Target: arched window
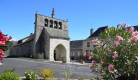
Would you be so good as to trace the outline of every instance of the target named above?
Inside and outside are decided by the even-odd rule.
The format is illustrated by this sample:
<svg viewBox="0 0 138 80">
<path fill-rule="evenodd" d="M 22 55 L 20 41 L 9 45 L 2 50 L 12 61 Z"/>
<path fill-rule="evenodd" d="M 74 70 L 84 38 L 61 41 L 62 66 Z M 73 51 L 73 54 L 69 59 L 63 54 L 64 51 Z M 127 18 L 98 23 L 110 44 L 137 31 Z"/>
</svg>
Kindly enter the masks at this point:
<svg viewBox="0 0 138 80">
<path fill-rule="evenodd" d="M 62 24 L 63 23 L 59 22 L 59 29 L 62 29 Z"/>
<path fill-rule="evenodd" d="M 48 21 L 49 20 L 45 19 L 45 27 L 48 27 Z"/>
<path fill-rule="evenodd" d="M 50 28 L 53 28 L 53 22 L 54 21 L 50 20 Z"/>
<path fill-rule="evenodd" d="M 57 21 L 54 21 L 54 28 L 58 29 L 57 28 Z"/>
</svg>

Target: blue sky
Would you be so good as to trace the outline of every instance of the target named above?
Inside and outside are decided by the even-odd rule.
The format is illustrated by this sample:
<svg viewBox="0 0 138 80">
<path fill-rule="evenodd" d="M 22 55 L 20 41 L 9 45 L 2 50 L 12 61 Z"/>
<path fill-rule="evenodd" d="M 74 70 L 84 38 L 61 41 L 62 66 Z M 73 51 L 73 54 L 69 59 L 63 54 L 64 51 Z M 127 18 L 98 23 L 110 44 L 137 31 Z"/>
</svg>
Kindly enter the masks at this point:
<svg viewBox="0 0 138 80">
<path fill-rule="evenodd" d="M 138 0 L 0 0 L 0 29 L 3 33 L 4 34 L 8 34 L 8 36 L 12 36 L 14 40 L 19 40 L 26 37 L 30 35 L 30 33 L 34 33 L 34 30 L 35 14 L 37 10 L 39 14 L 51 17 L 53 7 L 55 10 L 55 18 L 59 19 L 64 20 L 68 19 L 69 23 L 69 36 L 71 41 L 74 40 L 80 40 L 85 39 L 90 36 L 90 29 L 93 28 L 95 32 L 99 27 L 106 26 L 112 26 L 117 27 L 117 23 L 118 24 L 122 22 L 129 24 L 132 26 L 138 25 L 138 5 L 137 7 Z"/>
</svg>

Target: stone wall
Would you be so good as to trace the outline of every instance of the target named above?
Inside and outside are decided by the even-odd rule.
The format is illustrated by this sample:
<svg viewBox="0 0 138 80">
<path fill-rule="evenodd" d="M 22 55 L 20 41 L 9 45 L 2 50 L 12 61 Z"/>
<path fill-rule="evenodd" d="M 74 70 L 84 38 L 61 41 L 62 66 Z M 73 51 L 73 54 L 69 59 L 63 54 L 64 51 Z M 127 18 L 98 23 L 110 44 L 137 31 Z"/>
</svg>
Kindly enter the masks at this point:
<svg viewBox="0 0 138 80">
<path fill-rule="evenodd" d="M 84 50 L 81 49 L 71 49 L 70 52 L 70 57 L 72 57 L 72 53 L 74 53 L 74 58 L 77 58 L 79 56 L 78 54 L 79 52 L 81 56 L 82 54 L 83 55 L 82 51 Z"/>
<path fill-rule="evenodd" d="M 44 47 L 45 51 L 44 49 L 45 53 L 45 58 L 48 59 L 49 59 L 50 47 L 49 48 L 50 44 L 50 37 L 45 28 L 44 31 L 44 37 L 45 35 L 44 40 L 44 44 L 45 42 Z"/>
<path fill-rule="evenodd" d="M 11 43 L 10 45 L 9 52 L 10 50 L 9 55 L 12 56 L 16 56 L 16 52 L 15 54 L 16 50 L 15 52 L 15 46 L 14 48 L 13 43 Z"/>
<path fill-rule="evenodd" d="M 17 56 L 21 56 L 20 50 L 20 46 L 19 46 L 14 47 L 16 48 L 16 53 L 15 51 L 16 55 Z"/>
<path fill-rule="evenodd" d="M 54 18 L 42 15 L 38 14 L 36 14 L 36 23 L 34 23 L 38 25 L 36 26 L 46 26 L 44 25 L 45 23 L 45 19 L 49 20 L 48 21 L 48 27 L 50 27 L 50 20 L 54 21 L 53 22 L 53 24 L 55 20 L 57 23 L 57 25 L 60 21 L 62 24 L 62 30 L 68 30 L 68 21 L 66 21 Z M 53 26 L 54 28 L 54 25 Z"/>
</svg>

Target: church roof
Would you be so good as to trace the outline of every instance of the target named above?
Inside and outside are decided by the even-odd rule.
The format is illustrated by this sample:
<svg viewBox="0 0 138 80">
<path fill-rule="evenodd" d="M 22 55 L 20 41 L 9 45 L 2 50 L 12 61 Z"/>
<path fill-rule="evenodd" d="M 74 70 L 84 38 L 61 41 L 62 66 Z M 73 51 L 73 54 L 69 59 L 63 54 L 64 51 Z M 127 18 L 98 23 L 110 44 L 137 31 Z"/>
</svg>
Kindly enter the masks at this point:
<svg viewBox="0 0 138 80">
<path fill-rule="evenodd" d="M 35 35 L 33 34 L 24 38 L 18 41 L 17 44 L 15 46 L 21 45 L 22 44 L 26 43 L 26 42 L 28 42 L 34 39 L 35 38 Z M 25 42 L 22 42 L 22 40 L 27 39 Z M 27 38 L 28 38 L 28 39 Z"/>
<path fill-rule="evenodd" d="M 79 40 L 75 41 L 70 41 L 70 49 L 82 49 L 83 41 L 84 40 Z"/>
<path fill-rule="evenodd" d="M 56 29 L 50 28 L 45 28 L 49 34 L 51 38 L 52 37 L 59 38 L 64 38 L 69 39 L 68 33 L 63 30 Z"/>
<path fill-rule="evenodd" d="M 104 32 L 104 30 L 109 26 L 103 26 L 105 27 L 101 27 L 97 29 L 94 33 L 89 36 L 86 40 L 90 40 L 96 38 L 98 38 L 100 33 L 103 32 Z"/>
</svg>

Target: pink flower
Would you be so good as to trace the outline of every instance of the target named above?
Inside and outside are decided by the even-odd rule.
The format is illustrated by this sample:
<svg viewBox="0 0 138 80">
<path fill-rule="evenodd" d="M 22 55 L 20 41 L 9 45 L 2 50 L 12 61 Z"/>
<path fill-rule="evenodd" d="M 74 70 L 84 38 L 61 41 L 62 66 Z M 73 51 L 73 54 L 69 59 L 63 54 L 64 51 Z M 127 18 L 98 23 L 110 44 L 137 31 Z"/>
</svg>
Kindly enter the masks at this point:
<svg viewBox="0 0 138 80">
<path fill-rule="evenodd" d="M 3 55 L 4 55 L 4 53 L 2 49 L 0 49 L 0 56 Z"/>
<path fill-rule="evenodd" d="M 136 43 L 138 39 L 138 36 L 134 36 L 133 38 Z"/>
<path fill-rule="evenodd" d="M 136 45 L 136 43 L 133 43 L 133 45 Z"/>
<path fill-rule="evenodd" d="M 3 46 L 5 45 L 5 41 L 0 41 L 0 45 Z"/>
<path fill-rule="evenodd" d="M 116 68 L 115 70 L 114 68 L 114 72 L 117 72 Z"/>
<path fill-rule="evenodd" d="M 86 52 L 85 52 L 83 56 L 86 56 Z"/>
<path fill-rule="evenodd" d="M 89 67 L 91 70 L 92 66 L 96 63 L 93 63 L 96 61 L 93 60 Z"/>
<path fill-rule="evenodd" d="M 8 39 L 9 40 L 13 39 L 12 38 L 11 35 Z"/>
<path fill-rule="evenodd" d="M 115 51 L 112 53 L 116 54 L 118 52 Z"/>
<path fill-rule="evenodd" d="M 129 29 L 129 33 L 131 30 L 133 32 L 134 31 L 134 27 L 132 27 Z"/>
<path fill-rule="evenodd" d="M 121 26 L 124 26 L 124 23 L 123 22 L 119 23 L 123 25 Z"/>
<path fill-rule="evenodd" d="M 115 58 L 119 56 L 118 55 L 116 51 L 112 53 L 114 53 L 114 56 L 111 57 Z"/>
<path fill-rule="evenodd" d="M 9 41 L 8 40 L 7 36 L 3 36 L 3 40 L 5 41 Z"/>
<path fill-rule="evenodd" d="M 101 66 L 99 69 L 101 70 Z"/>
<path fill-rule="evenodd" d="M 100 63 L 103 64 L 104 63 L 101 59 Z"/>
<path fill-rule="evenodd" d="M 110 51 L 112 50 L 109 50 L 109 47 L 108 50 Z"/>
<path fill-rule="evenodd" d="M 92 39 L 92 43 L 97 43 L 98 38 L 97 38 L 93 40 Z"/>
<path fill-rule="evenodd" d="M 2 60 L 3 58 L 0 54 L 0 61 L 3 62 Z"/>
<path fill-rule="evenodd" d="M 102 78 L 101 80 L 103 80 Z"/>
<path fill-rule="evenodd" d="M 104 45 L 104 48 L 106 48 L 106 45 Z"/>
<path fill-rule="evenodd" d="M 126 33 L 128 31 L 127 27 L 126 29 Z"/>
<path fill-rule="evenodd" d="M 114 39 L 117 41 L 120 41 L 124 39 L 120 36 L 118 36 Z"/>
<path fill-rule="evenodd" d="M 130 42 L 133 40 L 133 37 L 132 37 L 127 41 Z"/>
<path fill-rule="evenodd" d="M 110 64 L 108 67 L 109 72 L 111 73 L 117 72 L 117 71 L 113 66 L 115 65 Z M 113 71 L 114 68 L 114 72 Z"/>
<path fill-rule="evenodd" d="M 106 54 L 108 53 L 104 52 L 105 55 L 108 55 Z"/>
<path fill-rule="evenodd" d="M 138 31 L 137 30 L 131 34 L 133 35 L 131 36 L 137 36 L 138 35 Z"/>
<path fill-rule="evenodd" d="M 99 46 L 99 44 L 97 43 L 95 43 L 93 44 Z"/>
<path fill-rule="evenodd" d="M 89 61 L 92 57 L 93 56 L 89 56 Z"/>
</svg>

